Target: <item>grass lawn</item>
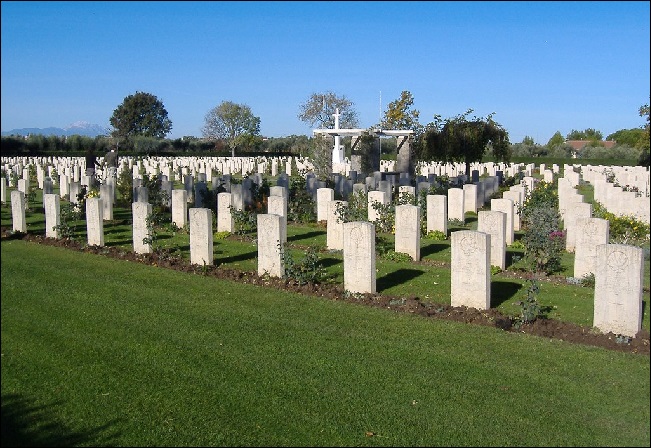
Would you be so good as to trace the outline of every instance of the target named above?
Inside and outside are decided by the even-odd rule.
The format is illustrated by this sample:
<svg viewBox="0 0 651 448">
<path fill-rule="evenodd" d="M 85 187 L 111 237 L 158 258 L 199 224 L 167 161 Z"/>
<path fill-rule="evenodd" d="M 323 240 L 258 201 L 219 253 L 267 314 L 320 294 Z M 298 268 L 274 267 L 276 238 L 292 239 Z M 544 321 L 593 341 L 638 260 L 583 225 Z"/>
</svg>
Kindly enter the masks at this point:
<svg viewBox="0 0 651 448">
<path fill-rule="evenodd" d="M 93 446 L 649 446 L 649 358 L 510 333 L 491 328 L 435 320 L 277 291 L 11 239 L 2 243 L 2 445 Z"/>
</svg>

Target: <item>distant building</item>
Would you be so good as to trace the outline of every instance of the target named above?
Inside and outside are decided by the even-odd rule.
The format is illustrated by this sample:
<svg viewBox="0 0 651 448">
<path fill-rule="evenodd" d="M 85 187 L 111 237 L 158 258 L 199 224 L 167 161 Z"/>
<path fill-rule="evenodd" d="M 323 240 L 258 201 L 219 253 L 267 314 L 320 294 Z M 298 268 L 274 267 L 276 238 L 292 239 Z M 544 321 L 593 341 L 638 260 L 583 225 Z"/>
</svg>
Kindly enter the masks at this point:
<svg viewBox="0 0 651 448">
<path fill-rule="evenodd" d="M 567 140 L 564 144 L 571 146 L 575 151 L 579 151 L 587 145 L 593 141 L 589 140 Z M 616 145 L 616 141 L 610 140 L 611 141 L 600 141 L 599 143 L 605 148 L 609 149 Z"/>
<path fill-rule="evenodd" d="M 576 158 L 583 148 L 584 148 L 589 144 L 593 142 L 592 140 L 567 140 L 563 143 L 573 148 L 571 154 L 572 158 Z M 616 145 L 616 141 L 612 140 L 605 141 L 598 141 L 599 144 L 605 148 L 609 149 Z"/>
</svg>

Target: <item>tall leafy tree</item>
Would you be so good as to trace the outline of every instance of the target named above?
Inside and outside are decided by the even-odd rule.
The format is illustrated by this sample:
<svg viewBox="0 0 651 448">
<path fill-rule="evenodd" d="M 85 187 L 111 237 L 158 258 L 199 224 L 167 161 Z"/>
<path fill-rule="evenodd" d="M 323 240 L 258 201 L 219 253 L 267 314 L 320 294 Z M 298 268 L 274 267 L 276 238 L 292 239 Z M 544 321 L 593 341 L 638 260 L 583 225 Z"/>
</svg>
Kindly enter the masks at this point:
<svg viewBox="0 0 651 448">
<path fill-rule="evenodd" d="M 442 120 L 437 116 L 434 123 L 428 125 L 423 135 L 425 156 L 431 159 L 446 162 L 458 162 L 465 163 L 465 174 L 470 177 L 470 165 L 475 162 L 480 162 L 488 149 L 491 149 L 496 160 L 509 161 L 510 157 L 510 145 L 508 133 L 500 124 L 493 120 L 493 114 L 489 114 L 486 118 L 479 117 L 467 118 L 474 111 L 470 109 L 465 113 L 450 119 Z"/>
<path fill-rule="evenodd" d="M 392 130 L 406 130 L 404 129 L 418 130 L 421 126 L 418 121 L 419 115 L 419 111 L 414 109 L 409 109 L 413 106 L 414 100 L 412 94 L 408 91 L 402 91 L 400 98 L 388 104 L 382 120 L 379 126 L 383 129 Z"/>
<path fill-rule="evenodd" d="M 617 141 L 617 145 L 627 145 L 631 147 L 643 147 L 645 136 L 648 141 L 648 135 L 643 129 L 639 128 L 634 128 L 632 129 L 622 129 L 606 136 L 607 140 Z"/>
<path fill-rule="evenodd" d="M 646 117 L 646 123 L 642 127 L 644 133 L 641 145 L 642 149 L 642 153 L 638 161 L 638 165 L 649 167 L 651 162 L 650 141 L 650 109 L 648 103 L 639 108 L 639 117 Z"/>
<path fill-rule="evenodd" d="M 250 146 L 255 139 L 253 137 L 259 136 L 260 132 L 260 118 L 253 115 L 250 107 L 244 104 L 239 104 L 229 101 L 223 101 L 219 105 L 209 111 L 205 117 L 205 124 L 202 130 L 203 136 L 211 140 L 221 139 L 226 141 L 231 151 L 232 156 L 235 157 L 235 148 L 240 144 L 245 146 Z"/>
<path fill-rule="evenodd" d="M 588 128 L 583 131 L 573 130 L 566 136 L 567 140 L 580 140 L 601 141 L 603 138 L 603 134 L 599 131 L 592 128 Z"/>
<path fill-rule="evenodd" d="M 645 133 L 645 137 L 643 137 L 644 143 L 644 147 L 649 148 L 650 142 L 650 109 L 649 104 L 645 104 L 639 108 L 639 117 L 645 117 L 646 123 L 642 127 Z"/>
<path fill-rule="evenodd" d="M 129 140 L 136 136 L 163 138 L 172 130 L 172 123 L 162 102 L 155 96 L 149 93 L 141 92 L 136 92 L 135 94 L 127 96 L 122 103 L 114 111 L 110 119 L 110 123 L 113 128 L 112 135 L 115 138 Z"/>
<path fill-rule="evenodd" d="M 550 139 L 547 144 L 548 148 L 552 148 L 556 146 L 560 146 L 565 144 L 565 140 L 560 131 L 557 131 Z"/>
<path fill-rule="evenodd" d="M 299 110 L 298 118 L 307 124 L 312 127 L 318 126 L 320 128 L 334 128 L 335 120 L 333 115 L 338 108 L 340 113 L 339 122 L 340 128 L 358 128 L 358 122 L 357 113 L 354 107 L 354 103 L 344 96 L 338 96 L 330 91 L 322 93 L 313 93 L 306 102 L 300 105 Z"/>
</svg>

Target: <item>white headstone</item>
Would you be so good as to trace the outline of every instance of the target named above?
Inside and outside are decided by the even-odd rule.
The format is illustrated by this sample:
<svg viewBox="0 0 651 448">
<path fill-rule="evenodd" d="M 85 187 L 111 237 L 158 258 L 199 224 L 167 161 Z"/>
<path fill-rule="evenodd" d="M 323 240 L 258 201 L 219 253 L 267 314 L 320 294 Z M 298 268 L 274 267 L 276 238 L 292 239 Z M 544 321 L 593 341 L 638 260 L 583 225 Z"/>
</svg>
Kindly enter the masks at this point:
<svg viewBox="0 0 651 448">
<path fill-rule="evenodd" d="M 330 188 L 317 188 L 317 221 L 325 221 L 328 219 L 329 207 L 329 203 L 334 200 L 334 190 Z"/>
<path fill-rule="evenodd" d="M 478 309 L 489 309 L 491 296 L 490 279 L 490 244 L 491 235 L 485 233 L 471 230 L 454 231 L 451 235 L 451 305 L 471 307 Z"/>
<path fill-rule="evenodd" d="M 581 278 L 590 274 L 595 274 L 596 270 L 596 247 L 601 244 L 608 244 L 609 240 L 609 221 L 601 218 L 593 218 L 578 218 L 576 221 L 576 236 L 575 247 L 574 270 L 573 274 L 575 278 Z"/>
<path fill-rule="evenodd" d="M 448 188 L 448 202 L 447 206 L 448 212 L 448 219 L 451 220 L 455 219 L 465 223 L 465 213 L 464 190 L 460 188 Z"/>
<path fill-rule="evenodd" d="M 151 238 L 151 232 L 147 225 L 147 219 L 152 213 L 152 205 L 145 202 L 132 202 L 133 238 L 133 244 L 134 252 L 140 254 L 152 253 L 152 247 L 149 241 Z"/>
<path fill-rule="evenodd" d="M 420 261 L 420 207 L 415 205 L 397 205 L 395 208 L 395 252 L 408 254 L 414 261 Z"/>
<path fill-rule="evenodd" d="M 344 222 L 339 219 L 337 212 L 337 207 L 345 207 L 348 205 L 348 201 L 333 200 L 328 203 L 327 226 L 327 230 L 326 234 L 327 240 L 327 248 L 333 250 L 343 250 L 343 242 Z"/>
<path fill-rule="evenodd" d="M 596 263 L 593 325 L 601 331 L 633 337 L 641 330 L 643 301 L 642 303 L 644 271 L 644 257 L 642 249 L 634 246 L 615 244 L 603 244 L 596 247 Z"/>
<path fill-rule="evenodd" d="M 428 233 L 437 230 L 443 232 L 447 237 L 448 224 L 447 201 L 447 197 L 444 195 L 426 195 L 427 207 L 427 220 L 426 229 Z"/>
<path fill-rule="evenodd" d="M 232 199 L 231 193 L 223 192 L 217 194 L 217 232 L 233 232 L 235 225 L 233 216 L 231 212 L 231 197 Z"/>
<path fill-rule="evenodd" d="M 213 265 L 213 252 L 212 211 L 207 208 L 189 208 L 189 215 L 190 241 L 190 252 L 191 264 L 202 265 Z"/>
<path fill-rule="evenodd" d="M 53 194 L 44 194 L 43 199 L 45 214 L 46 232 L 45 236 L 48 238 L 58 238 L 58 227 L 60 224 L 60 195 L 51 193 Z"/>
<path fill-rule="evenodd" d="M 98 197 L 91 197 L 86 199 L 86 213 L 87 235 L 88 246 L 104 246 L 103 212 L 103 208 L 102 199 Z"/>
<path fill-rule="evenodd" d="M 18 232 L 27 233 L 25 207 L 25 195 L 23 191 L 17 190 L 13 190 L 11 193 L 12 219 L 12 227 L 14 232 Z"/>
<path fill-rule="evenodd" d="M 503 270 L 505 269 L 505 261 L 506 245 L 505 240 L 506 218 L 506 214 L 501 211 L 479 211 L 478 216 L 478 224 L 477 231 L 486 233 L 490 235 L 490 262 L 492 266 L 496 266 Z"/>
<path fill-rule="evenodd" d="M 272 195 L 267 198 L 267 211 L 269 214 L 273 214 L 277 215 L 281 217 L 281 243 L 287 243 L 287 201 L 286 197 L 282 196 L 274 196 Z"/>
<path fill-rule="evenodd" d="M 343 253 L 344 275 L 344 290 L 355 293 L 376 293 L 376 275 L 375 236 L 375 225 L 369 222 L 349 222 L 344 224 L 344 244 Z"/>
<path fill-rule="evenodd" d="M 179 228 L 183 228 L 188 222 L 187 190 L 183 189 L 173 189 L 172 192 L 171 202 L 172 222 L 174 224 Z"/>
<path fill-rule="evenodd" d="M 257 237 L 258 259 L 258 264 L 257 271 L 258 275 L 264 275 L 265 273 L 272 277 L 283 277 L 285 272 L 282 254 L 282 217 L 274 214 L 257 214 L 257 223 L 258 233 Z"/>
</svg>

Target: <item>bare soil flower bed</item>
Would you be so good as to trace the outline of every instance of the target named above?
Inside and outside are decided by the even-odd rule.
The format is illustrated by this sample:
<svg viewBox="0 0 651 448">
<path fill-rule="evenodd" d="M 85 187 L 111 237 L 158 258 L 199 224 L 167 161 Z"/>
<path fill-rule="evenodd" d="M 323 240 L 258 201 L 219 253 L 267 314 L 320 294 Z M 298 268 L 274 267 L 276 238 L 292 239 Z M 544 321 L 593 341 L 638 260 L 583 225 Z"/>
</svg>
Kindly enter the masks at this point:
<svg viewBox="0 0 651 448">
<path fill-rule="evenodd" d="M 554 319 L 538 318 L 533 322 L 517 326 L 513 318 L 496 309 L 482 310 L 471 308 L 424 302 L 418 296 L 392 296 L 381 294 L 346 294 L 342 285 L 306 283 L 302 285 L 293 280 L 260 276 L 255 272 L 242 271 L 215 265 L 205 266 L 191 265 L 189 261 L 163 251 L 158 251 L 148 254 L 140 254 L 117 247 L 88 246 L 76 240 L 46 238 L 41 235 L 14 233 L 8 228 L 2 227 L 2 239 L 20 239 L 34 243 L 61 247 L 179 271 L 278 289 L 279 291 L 289 291 L 311 296 L 385 309 L 394 312 L 410 313 L 433 319 L 445 319 L 469 324 L 496 327 L 504 331 L 523 333 L 549 339 L 557 339 L 572 343 L 594 346 L 616 351 L 634 353 L 650 356 L 650 336 L 648 330 L 643 329 L 633 338 L 622 338 L 612 333 L 598 333 L 591 328 Z M 563 281 L 559 278 L 551 277 L 542 281 Z"/>
</svg>

